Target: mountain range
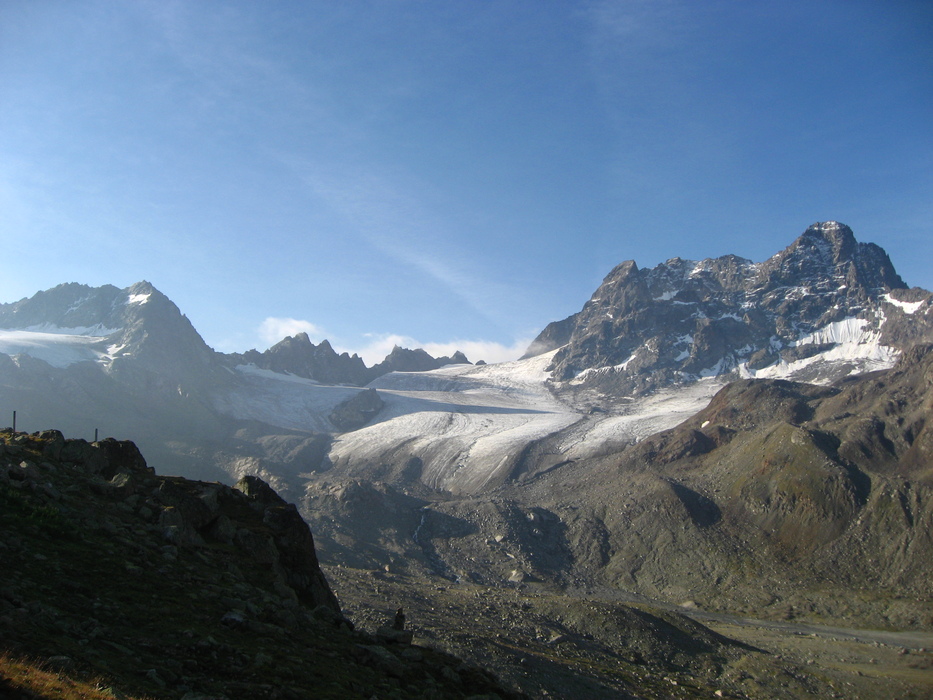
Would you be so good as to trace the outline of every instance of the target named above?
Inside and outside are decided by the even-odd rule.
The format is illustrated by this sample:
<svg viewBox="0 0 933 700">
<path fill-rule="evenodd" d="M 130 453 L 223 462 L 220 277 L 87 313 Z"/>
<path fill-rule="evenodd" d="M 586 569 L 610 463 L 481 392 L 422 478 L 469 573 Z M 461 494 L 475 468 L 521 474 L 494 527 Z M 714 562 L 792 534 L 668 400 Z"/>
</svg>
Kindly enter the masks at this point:
<svg viewBox="0 0 933 700">
<path fill-rule="evenodd" d="M 20 427 L 57 427 L 69 436 L 130 435 L 160 471 L 225 481 L 258 474 L 299 507 L 314 529 L 324 563 L 417 569 L 432 575 L 496 585 L 538 580 L 565 586 L 619 588 L 654 598 L 732 611 L 754 608 L 770 616 L 808 613 L 927 627 L 933 624 L 929 585 L 931 480 L 928 430 L 933 293 L 905 285 L 881 247 L 857 241 L 848 226 L 822 221 L 761 264 L 733 256 L 697 261 L 674 258 L 649 270 L 627 261 L 615 267 L 579 312 L 546 327 L 519 361 L 487 365 L 397 348 L 376 367 L 300 334 L 259 353 L 223 354 L 211 350 L 173 303 L 146 281 L 124 289 L 67 284 L 0 307 L 0 408 L 17 411 Z M 775 585 L 766 593 L 759 584 L 766 575 Z M 855 602 L 847 590 L 868 590 Z"/>
<path fill-rule="evenodd" d="M 599 370 L 611 370 L 625 390 L 643 392 L 660 386 L 738 371 L 745 376 L 773 375 L 775 371 L 803 373 L 803 367 L 783 368 L 821 354 L 841 341 L 856 340 L 865 346 L 876 336 L 879 345 L 896 348 L 903 335 L 903 316 L 891 323 L 882 302 L 904 310 L 902 295 L 907 289 L 882 248 L 870 243 L 857 243 L 850 229 L 835 222 L 813 224 L 794 244 L 761 264 L 734 256 L 696 262 L 674 258 L 650 270 L 640 270 L 632 260 L 615 267 L 579 313 L 550 325 L 536 338 L 528 355 L 558 349 L 550 368 L 554 380 L 593 381 Z M 869 345 L 853 358 L 854 367 L 825 358 L 826 378 L 859 370 L 889 359 Z"/>
<path fill-rule="evenodd" d="M 933 629 L 933 293 L 905 285 L 881 247 L 857 241 L 848 226 L 822 221 L 763 263 L 730 256 L 700 261 L 673 259 L 647 270 L 628 260 L 615 267 L 578 313 L 547 326 L 518 361 L 489 365 L 398 348 L 374 367 L 299 333 L 263 351 L 227 354 L 211 350 L 175 304 L 146 281 L 125 289 L 66 284 L 0 307 L 0 411 L 15 412 L 19 431 L 54 427 L 90 451 L 118 443 L 85 441 L 98 434 L 131 437 L 158 472 L 205 480 L 184 488 L 217 490 L 206 482 L 247 483 L 259 476 L 297 508 L 314 533 L 317 555 L 346 613 L 382 625 L 387 605 L 404 605 L 426 639 L 497 672 L 507 683 L 533 696 L 615 697 L 630 692 L 666 697 L 665 678 L 681 683 L 678 698 L 719 690 L 760 697 L 834 693 L 840 678 L 881 698 L 889 686 L 837 671 L 835 656 L 817 677 L 782 659 L 765 661 L 668 611 L 775 621 L 908 630 L 920 637 Z M 37 495 L 54 501 L 55 490 L 31 472 Z M 643 662 L 665 675 L 639 674 Z M 625 606 L 650 606 L 654 618 Z"/>
</svg>

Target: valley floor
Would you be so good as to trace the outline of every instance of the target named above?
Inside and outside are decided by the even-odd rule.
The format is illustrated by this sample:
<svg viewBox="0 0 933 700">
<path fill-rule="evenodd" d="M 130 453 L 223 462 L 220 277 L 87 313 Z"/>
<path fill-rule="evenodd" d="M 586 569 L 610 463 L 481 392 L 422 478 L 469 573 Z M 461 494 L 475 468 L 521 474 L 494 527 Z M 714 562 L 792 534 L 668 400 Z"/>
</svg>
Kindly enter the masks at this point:
<svg viewBox="0 0 933 700">
<path fill-rule="evenodd" d="M 608 699 L 613 698 L 933 698 L 933 633 L 866 631 L 744 619 L 686 611 L 696 622 L 663 606 L 609 602 L 533 584 L 493 587 L 380 571 L 368 571 L 338 566 L 325 569 L 347 615 L 366 630 L 386 623 L 401 606 L 418 643 L 449 651 L 489 669 L 532 698 Z"/>
<path fill-rule="evenodd" d="M 933 694 L 933 635 L 913 632 L 903 634 L 830 628 L 820 629 L 816 626 L 747 621 L 742 624 L 704 621 L 710 628 L 723 635 L 762 650 L 780 663 L 790 664 L 815 678 L 820 678 L 838 698 L 931 698 Z"/>
</svg>

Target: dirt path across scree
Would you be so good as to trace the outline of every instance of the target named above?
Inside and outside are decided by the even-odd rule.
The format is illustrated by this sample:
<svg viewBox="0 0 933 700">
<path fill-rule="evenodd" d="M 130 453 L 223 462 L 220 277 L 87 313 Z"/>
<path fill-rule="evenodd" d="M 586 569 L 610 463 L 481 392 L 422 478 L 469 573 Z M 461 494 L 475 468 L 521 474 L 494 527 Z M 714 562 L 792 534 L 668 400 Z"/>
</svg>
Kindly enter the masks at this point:
<svg viewBox="0 0 933 700">
<path fill-rule="evenodd" d="M 719 623 L 739 627 L 749 627 L 765 629 L 798 636 L 815 636 L 838 641 L 846 640 L 869 644 L 881 644 L 910 650 L 933 649 L 933 633 L 926 632 L 874 630 L 836 627 L 802 623 L 762 620 L 674 607 L 669 607 L 707 625 Z"/>
</svg>

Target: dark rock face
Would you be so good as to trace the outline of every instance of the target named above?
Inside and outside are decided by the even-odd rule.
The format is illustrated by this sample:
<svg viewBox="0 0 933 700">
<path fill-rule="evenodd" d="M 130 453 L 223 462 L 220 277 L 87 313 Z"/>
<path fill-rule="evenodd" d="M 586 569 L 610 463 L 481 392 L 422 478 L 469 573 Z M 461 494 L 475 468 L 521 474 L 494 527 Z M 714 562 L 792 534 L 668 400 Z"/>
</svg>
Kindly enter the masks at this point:
<svg viewBox="0 0 933 700">
<path fill-rule="evenodd" d="M 140 473 L 148 469 L 146 461 L 135 444 L 129 441 L 119 441 L 113 438 L 107 438 L 95 444 L 100 453 L 105 465 L 100 474 L 106 478 L 111 479 L 118 473 Z"/>
<path fill-rule="evenodd" d="M 340 607 L 323 574 L 318 563 L 312 534 L 307 524 L 301 517 L 294 504 L 287 503 L 259 478 L 254 476 L 245 476 L 234 487 L 245 494 L 257 505 L 256 511 L 261 512 L 262 521 L 271 531 L 271 541 L 274 547 L 267 547 L 268 551 L 278 553 L 271 562 L 284 583 L 296 592 L 297 598 L 315 608 L 322 605 L 339 613 Z"/>
<path fill-rule="evenodd" d="M 733 255 L 696 262 L 675 258 L 650 270 L 640 270 L 633 261 L 623 262 L 612 271 L 579 313 L 548 326 L 531 345 L 526 357 L 557 349 L 551 368 L 553 378 L 560 383 L 574 380 L 583 385 L 612 382 L 619 391 L 645 393 L 666 385 L 693 381 L 702 376 L 727 374 L 742 366 L 754 370 L 819 354 L 835 346 L 835 340 L 797 344 L 803 336 L 847 319 L 861 319 L 864 329 L 879 332 L 882 342 L 896 348 L 906 347 L 904 340 L 933 339 L 933 314 L 905 312 L 903 303 L 910 299 L 930 304 L 931 294 L 907 289 L 883 250 L 874 244 L 857 242 L 849 228 L 835 222 L 815 223 L 789 247 L 760 265 Z"/>
<path fill-rule="evenodd" d="M 368 380 L 368 371 L 362 359 L 355 354 L 351 356 L 347 353 L 337 354 L 326 339 L 316 346 L 306 333 L 300 333 L 295 336 L 286 338 L 262 353 L 255 350 L 251 350 L 241 355 L 236 354 L 228 356 L 228 361 L 237 364 L 251 363 L 263 369 L 292 374 L 326 384 L 344 384 L 358 386 L 365 384 Z"/>
<path fill-rule="evenodd" d="M 141 495 L 147 497 L 147 516 L 167 542 L 190 547 L 203 547 L 222 530 L 229 531 L 232 540 L 240 532 L 258 537 L 266 545 L 253 551 L 253 555 L 272 565 L 284 584 L 312 608 L 323 605 L 339 613 L 340 607 L 318 564 L 311 532 L 294 505 L 288 504 L 257 476 L 243 477 L 234 489 L 217 483 L 209 484 L 173 477 L 157 477 L 133 442 L 108 438 L 94 444 L 81 440 L 65 440 L 58 430 L 47 430 L 34 435 L 18 434 L 10 436 L 26 448 L 40 448 L 42 454 L 63 464 L 90 480 L 88 486 L 91 492 L 139 503 Z M 22 475 L 26 478 L 25 472 L 4 470 L 0 474 L 0 484 Z M 0 444 L 0 459 L 22 448 Z M 58 477 L 61 489 L 79 487 Z"/>
<path fill-rule="evenodd" d="M 406 372 L 418 372 L 432 370 L 450 364 L 469 364 L 469 361 L 463 353 L 459 351 L 448 357 L 435 358 L 421 348 L 412 350 L 395 346 L 384 361 L 370 368 L 369 382 L 383 375 L 393 371 Z"/>
<path fill-rule="evenodd" d="M 344 432 L 360 428 L 367 424 L 384 407 L 384 402 L 375 389 L 370 388 L 357 394 L 338 405 L 330 414 L 329 419 L 337 430 Z"/>
<path fill-rule="evenodd" d="M 139 697 L 257 698 L 275 694 L 282 697 L 421 697 L 424 685 L 433 687 L 432 697 L 519 697 L 486 672 L 461 676 L 462 660 L 429 648 L 414 646 L 412 637 L 387 639 L 359 630 L 345 618 L 317 563 L 312 534 L 295 509 L 258 478 L 246 477 L 235 487 L 155 475 L 131 442 L 108 439 L 97 443 L 65 439 L 57 429 L 29 434 L 0 429 L 0 526 L 3 567 L 0 591 L 0 633 L 6 654 L 27 657 L 63 673 L 93 674 L 114 685 L 102 694 Z"/>
</svg>

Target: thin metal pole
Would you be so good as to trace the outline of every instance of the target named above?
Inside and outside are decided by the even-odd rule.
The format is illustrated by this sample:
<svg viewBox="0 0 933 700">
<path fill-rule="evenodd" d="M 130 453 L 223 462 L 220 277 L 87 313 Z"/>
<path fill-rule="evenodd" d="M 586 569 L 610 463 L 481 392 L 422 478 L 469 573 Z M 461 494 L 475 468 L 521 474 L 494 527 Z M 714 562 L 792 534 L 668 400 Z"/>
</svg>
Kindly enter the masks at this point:
<svg viewBox="0 0 933 700">
<path fill-rule="evenodd" d="M 16 412 L 14 409 L 13 414 L 13 419 L 12 430 L 15 435 L 16 429 Z"/>
</svg>

